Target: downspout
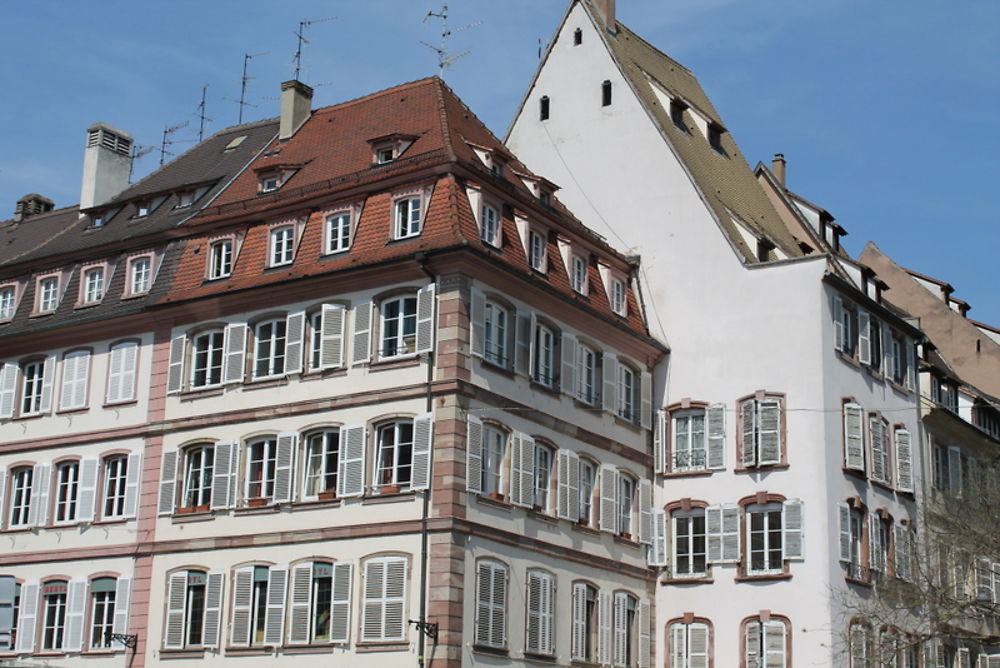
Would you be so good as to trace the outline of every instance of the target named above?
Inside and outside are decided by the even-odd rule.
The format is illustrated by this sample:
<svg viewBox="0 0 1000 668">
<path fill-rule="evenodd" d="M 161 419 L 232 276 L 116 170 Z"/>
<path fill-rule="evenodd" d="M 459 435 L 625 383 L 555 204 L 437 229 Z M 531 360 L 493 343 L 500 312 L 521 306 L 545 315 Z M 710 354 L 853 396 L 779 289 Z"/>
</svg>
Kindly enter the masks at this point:
<svg viewBox="0 0 1000 668">
<path fill-rule="evenodd" d="M 423 498 L 421 522 L 421 551 L 420 584 L 419 620 L 418 633 L 418 668 L 425 668 L 427 661 L 425 654 L 427 631 L 427 587 L 428 549 L 428 526 L 429 506 L 432 480 L 433 456 L 433 442 L 431 447 L 428 488 L 423 491 Z M 426 412 L 432 412 L 433 404 L 432 387 L 435 359 L 435 351 L 433 346 L 428 356 L 426 390 Z M 427 254 L 422 252 L 415 254 L 414 258 L 422 272 L 428 276 L 433 285 L 436 281 L 436 277 L 426 266 Z"/>
</svg>

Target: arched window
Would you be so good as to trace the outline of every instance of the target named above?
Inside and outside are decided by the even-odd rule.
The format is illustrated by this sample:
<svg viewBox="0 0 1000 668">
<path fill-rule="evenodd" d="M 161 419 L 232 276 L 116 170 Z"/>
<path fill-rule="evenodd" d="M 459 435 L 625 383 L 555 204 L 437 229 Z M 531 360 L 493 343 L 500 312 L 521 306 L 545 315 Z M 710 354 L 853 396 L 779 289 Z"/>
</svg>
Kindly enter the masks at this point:
<svg viewBox="0 0 1000 668">
<path fill-rule="evenodd" d="M 291 645 L 345 642 L 349 639 L 349 630 L 352 578 L 352 567 L 350 563 L 333 563 L 321 560 L 297 564 L 292 567 L 288 641 Z"/>
<path fill-rule="evenodd" d="M 210 571 L 192 569 L 172 572 L 168 575 L 167 596 L 167 606 L 164 636 L 164 649 L 215 648 L 219 646 L 219 633 L 221 622 L 221 609 L 224 580 L 222 571 Z"/>
<path fill-rule="evenodd" d="M 211 503 L 214 465 L 214 445 L 209 443 L 191 445 L 183 451 L 184 469 L 181 507 L 207 510 Z"/>
<path fill-rule="evenodd" d="M 90 624 L 89 645 L 91 649 L 111 648 L 110 634 L 113 630 L 116 613 L 116 600 L 117 580 L 112 577 L 102 577 L 91 580 L 90 587 L 91 594 L 90 611 Z"/>
<path fill-rule="evenodd" d="M 384 556 L 369 559 L 364 562 L 364 582 L 362 586 L 363 598 L 361 628 L 361 642 L 402 641 L 406 639 L 407 619 L 404 614 L 406 598 L 408 565 L 406 556 Z"/>
<path fill-rule="evenodd" d="M 271 502 L 274 496 L 277 465 L 277 452 L 278 440 L 275 435 L 251 440 L 246 444 L 246 472 L 245 499 L 252 505 L 255 500 L 265 503 Z"/>
<path fill-rule="evenodd" d="M 68 593 L 68 581 L 57 580 L 43 583 L 41 591 L 42 601 L 42 649 L 52 651 L 62 650 L 64 648 L 67 617 Z"/>
<path fill-rule="evenodd" d="M 340 447 L 340 429 L 326 429 L 308 434 L 305 439 L 304 452 L 304 460 L 303 488 L 302 499 L 307 500 L 335 498 L 338 480 Z"/>
<path fill-rule="evenodd" d="M 765 617 L 756 616 L 745 619 L 742 625 L 742 634 L 741 641 L 744 651 L 744 668 L 755 668 L 762 666 L 777 668 L 785 668 L 789 665 L 791 654 L 791 643 L 790 622 L 784 617 L 769 615 Z"/>
<path fill-rule="evenodd" d="M 412 419 L 401 419 L 384 423 L 376 427 L 376 451 L 377 455 L 374 484 L 376 488 L 399 487 L 400 490 L 409 486 L 412 478 L 414 433 Z"/>
<path fill-rule="evenodd" d="M 31 522 L 30 506 L 32 495 L 34 469 L 30 466 L 22 466 L 10 470 L 10 507 L 9 524 L 11 528 L 28 526 Z"/>
</svg>

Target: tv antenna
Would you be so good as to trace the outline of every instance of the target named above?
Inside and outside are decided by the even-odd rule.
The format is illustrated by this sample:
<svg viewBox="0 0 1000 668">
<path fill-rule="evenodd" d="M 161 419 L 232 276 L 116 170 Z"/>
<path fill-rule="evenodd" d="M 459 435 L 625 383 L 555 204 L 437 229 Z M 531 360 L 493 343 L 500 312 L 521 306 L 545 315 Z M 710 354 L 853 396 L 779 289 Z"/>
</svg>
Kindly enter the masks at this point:
<svg viewBox="0 0 1000 668">
<path fill-rule="evenodd" d="M 189 124 L 189 120 L 174 126 L 166 127 L 163 132 L 161 145 L 159 149 L 160 153 L 160 166 L 164 165 L 165 156 L 169 155 L 173 156 L 174 154 L 167 150 L 167 146 L 192 140 L 174 140 L 170 139 L 170 135 L 183 128 Z"/>
<path fill-rule="evenodd" d="M 293 58 L 293 62 L 295 63 L 294 80 L 299 80 L 301 65 L 302 48 L 304 44 L 311 43 L 304 37 L 305 28 L 315 23 L 330 21 L 337 18 L 333 16 L 324 18 L 312 20 L 304 20 L 299 23 L 298 31 L 294 33 L 297 37 L 298 42 L 296 51 Z"/>
<path fill-rule="evenodd" d="M 245 98 L 248 81 L 257 77 L 248 76 L 247 72 L 249 61 L 253 58 L 271 53 L 269 52 L 261 52 L 250 54 L 245 52 L 241 81 L 241 91 L 240 98 L 238 102 L 239 107 L 238 124 L 243 124 L 243 111 L 246 106 L 250 106 L 256 108 L 258 105 L 247 102 Z"/>
<path fill-rule="evenodd" d="M 449 68 L 458 60 L 472 52 L 468 50 L 449 56 L 447 47 L 449 39 L 453 33 L 481 25 L 483 21 L 478 21 L 453 30 L 448 28 L 448 6 L 444 5 L 440 12 L 428 11 L 423 20 L 425 24 L 432 18 L 440 19 L 442 23 L 441 41 L 438 47 L 423 41 L 420 42 L 436 53 L 438 57 L 439 76 L 443 78 L 445 69 Z"/>
<path fill-rule="evenodd" d="M 197 106 L 198 111 L 196 114 L 200 121 L 199 129 L 198 142 L 200 143 L 203 139 L 205 123 L 206 121 L 210 122 L 213 120 L 205 115 L 206 107 L 206 96 L 208 84 L 203 85 L 201 103 Z"/>
</svg>

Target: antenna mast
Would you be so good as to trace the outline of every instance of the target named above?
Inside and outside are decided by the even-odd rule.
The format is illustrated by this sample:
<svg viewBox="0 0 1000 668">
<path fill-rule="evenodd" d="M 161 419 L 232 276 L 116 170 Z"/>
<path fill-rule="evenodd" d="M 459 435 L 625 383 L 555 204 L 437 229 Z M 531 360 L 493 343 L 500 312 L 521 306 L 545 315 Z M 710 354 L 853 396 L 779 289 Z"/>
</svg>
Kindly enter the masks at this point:
<svg viewBox="0 0 1000 668">
<path fill-rule="evenodd" d="M 293 57 L 293 61 L 295 65 L 293 79 L 298 81 L 300 77 L 302 49 L 304 44 L 311 43 L 304 37 L 305 28 L 315 23 L 329 21 L 337 18 L 333 16 L 324 18 L 312 20 L 304 20 L 299 23 L 298 31 L 294 33 L 297 38 L 297 49 Z"/>
<path fill-rule="evenodd" d="M 171 140 L 167 138 L 177 131 L 185 127 L 189 124 L 189 120 L 174 126 L 165 128 L 163 132 L 161 147 L 159 148 L 160 154 L 160 166 L 164 165 L 165 156 L 170 155 L 175 155 L 171 152 L 167 151 L 167 146 L 177 143 L 180 140 Z"/>
<path fill-rule="evenodd" d="M 200 121 L 198 140 L 199 144 L 203 139 L 205 123 L 207 121 L 211 122 L 213 120 L 205 115 L 206 107 L 206 95 L 208 86 L 206 83 L 203 87 L 201 102 L 198 106 L 198 113 L 196 114 Z"/>
<path fill-rule="evenodd" d="M 243 124 L 243 111 L 245 106 L 252 106 L 256 107 L 258 105 L 253 105 L 245 101 L 245 97 L 248 81 L 256 77 L 248 76 L 247 72 L 249 60 L 255 57 L 271 53 L 269 52 L 260 52 L 252 54 L 248 53 L 244 54 L 244 60 L 241 81 L 241 94 L 238 102 L 239 108 L 238 124 Z"/>
<path fill-rule="evenodd" d="M 483 21 L 478 21 L 452 30 L 448 28 L 448 5 L 443 5 L 441 12 L 428 11 L 423 20 L 425 24 L 432 18 L 442 19 L 442 29 L 440 46 L 435 46 L 424 41 L 420 42 L 438 55 L 439 77 L 444 78 L 445 69 L 449 68 L 459 59 L 470 54 L 472 50 L 467 50 L 449 57 L 447 48 L 448 40 L 453 33 L 481 25 Z"/>
</svg>

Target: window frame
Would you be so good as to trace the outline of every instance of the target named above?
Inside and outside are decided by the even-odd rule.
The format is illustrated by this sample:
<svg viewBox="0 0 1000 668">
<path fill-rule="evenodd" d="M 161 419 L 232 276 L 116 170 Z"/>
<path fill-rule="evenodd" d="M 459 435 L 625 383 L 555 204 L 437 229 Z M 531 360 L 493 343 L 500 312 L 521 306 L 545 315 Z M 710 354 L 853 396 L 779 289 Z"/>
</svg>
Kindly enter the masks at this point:
<svg viewBox="0 0 1000 668">
<path fill-rule="evenodd" d="M 744 506 L 745 555 L 744 570 L 745 574 L 752 577 L 782 574 L 788 571 L 784 551 L 784 508 L 782 502 L 769 501 L 764 503 L 752 503 Z M 754 554 L 762 553 L 763 565 L 755 568 Z M 755 535 L 760 535 L 763 541 L 760 549 L 754 547 Z M 759 529 L 754 527 L 756 517 L 761 519 L 763 523 Z M 778 557 L 778 565 L 774 567 L 773 556 L 776 550 Z M 776 536 L 777 546 L 773 544 Z M 772 526 L 776 520 L 777 526 Z"/>
<path fill-rule="evenodd" d="M 372 431 L 374 436 L 375 464 L 373 468 L 373 489 L 381 493 L 385 493 L 385 488 L 399 487 L 397 491 L 407 491 L 412 483 L 413 463 L 413 454 L 415 431 L 413 418 L 395 418 L 378 423 Z M 386 441 L 384 436 L 391 431 L 392 435 L 391 442 Z M 408 449 L 409 459 L 404 462 L 402 456 Z M 409 428 L 409 441 L 405 440 L 405 428 Z M 400 473 L 408 469 L 409 475 L 404 479 Z M 391 451 L 391 463 L 387 460 Z"/>
<path fill-rule="evenodd" d="M 0 322 L 5 322 L 13 319 L 17 311 L 19 299 L 19 292 L 20 286 L 16 283 L 9 283 L 5 284 L 0 284 Z"/>
<path fill-rule="evenodd" d="M 236 242 L 234 237 L 226 237 L 211 241 L 208 246 L 206 273 L 206 281 L 220 280 L 231 276 L 234 268 L 236 255 Z"/>
<path fill-rule="evenodd" d="M 101 484 L 100 491 L 101 495 L 100 516 L 103 520 L 127 518 L 129 510 L 126 505 L 129 468 L 129 455 L 122 453 L 114 453 L 101 458 Z"/>
<path fill-rule="evenodd" d="M 627 292 L 624 281 L 613 276 L 610 280 L 610 288 L 609 300 L 612 312 L 621 317 L 627 317 L 628 311 L 628 301 Z"/>
<path fill-rule="evenodd" d="M 407 292 L 382 299 L 378 302 L 379 324 L 379 334 L 378 359 L 383 360 L 398 359 L 416 355 L 417 345 L 418 298 L 416 293 Z M 392 305 L 397 305 L 397 313 L 393 315 L 386 315 Z M 387 346 L 394 341 L 394 352 L 389 355 Z M 395 331 L 390 335 L 390 324 Z"/>
<path fill-rule="evenodd" d="M 474 592 L 476 596 L 473 638 L 474 646 L 498 650 L 506 649 L 508 644 L 508 594 L 510 586 L 510 570 L 506 564 L 494 558 L 484 558 L 476 559 Z M 484 577 L 489 578 L 484 583 Z"/>
<path fill-rule="evenodd" d="M 508 464 L 509 443 L 511 434 L 509 430 L 495 422 L 483 422 L 483 438 L 481 476 L 481 486 L 482 494 L 497 500 L 502 500 L 506 497 L 509 473 Z"/>
<path fill-rule="evenodd" d="M 491 247 L 499 249 L 502 245 L 502 222 L 501 209 L 491 201 L 483 201 L 480 208 L 480 224 L 481 232 L 480 237 L 481 241 Z"/>
<path fill-rule="evenodd" d="M 349 208 L 328 212 L 324 217 L 324 255 L 332 255 L 346 252 L 350 250 L 353 239 L 353 211 Z"/>
<path fill-rule="evenodd" d="M 78 458 L 53 462 L 52 473 L 52 496 L 53 524 L 64 525 L 79 523 L 80 508 L 81 462 Z"/>
<path fill-rule="evenodd" d="M 292 223 L 283 223 L 272 226 L 268 233 L 268 267 L 272 268 L 290 265 L 294 262 L 296 242 L 296 226 Z"/>
<path fill-rule="evenodd" d="M 79 301 L 79 305 L 83 306 L 99 304 L 103 299 L 106 293 L 106 288 L 107 268 L 105 264 L 84 266 L 81 270 Z"/>
<path fill-rule="evenodd" d="M 536 320 L 532 337 L 532 356 L 531 381 L 550 389 L 555 387 L 556 363 L 556 350 L 558 338 L 557 330 L 544 322 Z"/>
<path fill-rule="evenodd" d="M 40 415 L 46 412 L 44 406 L 46 365 L 54 363 L 46 358 L 32 358 L 22 362 L 19 366 L 20 378 L 19 388 L 20 392 L 17 415 L 24 417 Z"/>
<path fill-rule="evenodd" d="M 142 295 L 148 293 L 151 288 L 154 279 L 153 266 L 153 254 L 145 254 L 129 258 L 127 262 L 126 291 L 126 297 Z M 140 283 L 137 277 L 139 267 L 143 266 L 144 262 L 145 269 Z"/>
<path fill-rule="evenodd" d="M 706 511 L 704 504 L 685 509 L 681 508 L 675 509 L 670 513 L 670 553 L 671 577 L 677 579 L 698 579 L 710 577 L 711 569 L 711 564 L 708 559 L 707 539 L 708 540 Z M 688 545 L 683 556 L 688 560 L 689 566 L 683 573 L 680 568 L 681 554 L 678 547 L 683 534 L 679 529 L 677 520 L 687 520 L 688 527 L 683 536 Z M 701 529 L 699 533 L 694 526 L 694 520 L 701 519 Z M 696 567 L 699 554 L 703 565 L 700 571 Z M 701 548 L 700 553 L 696 547 L 696 543 L 700 534 L 701 540 Z"/>
<path fill-rule="evenodd" d="M 245 470 L 243 490 L 243 498 L 246 505 L 269 505 L 274 503 L 277 471 L 277 459 L 278 439 L 277 435 L 265 435 L 246 440 L 245 447 Z"/>
<path fill-rule="evenodd" d="M 180 509 L 207 510 L 211 508 L 213 483 L 215 475 L 214 466 L 214 460 L 216 444 L 211 442 L 201 442 L 188 445 L 181 450 L 183 462 L 181 483 Z M 193 476 L 197 475 L 197 481 Z"/>
<path fill-rule="evenodd" d="M 308 432 L 303 438 L 303 451 L 301 499 L 305 501 L 318 500 L 328 500 L 336 498 L 337 485 L 339 478 L 339 467 L 341 443 L 340 427 L 328 427 Z M 313 468 L 313 461 L 318 462 L 318 468 Z M 335 437 L 336 443 L 333 448 L 332 437 Z M 332 465 L 333 471 L 329 471 Z"/>
<path fill-rule="evenodd" d="M 362 576 L 365 581 L 361 589 L 361 602 L 360 643 L 406 642 L 408 625 L 405 623 L 407 606 L 407 593 L 410 575 L 409 571 L 410 565 L 407 556 L 389 554 L 369 557 L 362 561 Z M 374 589 L 369 580 L 369 568 L 373 565 L 384 565 L 382 577 L 382 586 L 377 596 L 370 596 Z M 387 633 L 386 622 L 389 615 L 390 605 L 392 610 L 399 609 L 401 621 L 398 635 Z M 368 617 L 376 608 L 380 611 L 378 625 L 381 632 L 377 635 L 368 635 L 369 621 Z M 392 575 L 392 570 L 397 570 L 402 577 L 396 592 L 391 590 L 386 576 Z"/>
<path fill-rule="evenodd" d="M 88 630 L 86 648 L 93 650 L 112 650 L 111 641 L 108 637 L 114 628 L 114 621 L 116 614 L 116 598 L 118 579 L 114 577 L 102 576 L 93 578 L 88 583 L 88 599 L 87 624 Z M 96 586 L 100 582 L 102 587 L 99 592 Z M 109 580 L 113 583 L 109 589 L 107 584 Z"/>
<path fill-rule="evenodd" d="M 258 320 L 252 327 L 253 337 L 253 345 L 252 380 L 263 380 L 281 377 L 285 376 L 288 360 L 286 355 L 288 342 L 286 316 Z"/>
<path fill-rule="evenodd" d="M 575 374 L 577 388 L 574 397 L 579 401 L 589 406 L 599 407 L 601 403 L 600 391 L 602 387 L 603 356 L 602 351 L 586 342 L 578 340 Z"/>
<path fill-rule="evenodd" d="M 483 332 L 483 360 L 502 368 L 511 368 L 513 360 L 511 354 L 514 329 L 511 325 L 514 320 L 514 310 L 498 301 L 487 296 L 484 301 Z"/>
<path fill-rule="evenodd" d="M 615 493 L 616 535 L 630 540 L 639 533 L 633 530 L 638 525 L 638 478 L 622 469 L 618 469 L 615 486 Z"/>
<path fill-rule="evenodd" d="M 641 372 L 619 357 L 616 367 L 617 371 L 616 386 L 616 400 L 615 415 L 628 422 L 638 424 L 641 419 L 640 407 L 642 402 L 641 391 Z"/>
<path fill-rule="evenodd" d="M 393 240 L 400 240 L 418 237 L 422 231 L 424 213 L 423 209 L 424 197 L 421 193 L 410 193 L 394 197 L 392 201 Z"/>
<path fill-rule="evenodd" d="M 37 277 L 36 282 L 36 304 L 34 314 L 43 314 L 54 313 L 58 308 L 60 299 L 61 283 L 61 275 L 57 273 L 52 273 Z"/>
<path fill-rule="evenodd" d="M 760 390 L 755 393 L 741 398 L 737 400 L 737 418 L 739 422 L 736 432 L 737 444 L 737 471 L 746 471 L 767 468 L 779 468 L 788 466 L 786 412 L 787 408 L 786 395 L 782 393 Z M 778 456 L 776 460 L 762 461 L 761 446 L 761 434 L 773 431 L 759 429 L 759 414 L 763 405 L 776 405 L 778 413 L 777 418 L 777 425 L 774 431 L 777 435 Z M 744 408 L 745 404 L 752 404 L 754 408 L 754 438 L 753 463 L 748 463 L 744 447 L 746 430 Z"/>
<path fill-rule="evenodd" d="M 778 668 L 787 668 L 791 666 L 792 648 L 792 627 L 790 619 L 783 615 L 767 614 L 765 617 L 764 613 L 744 618 L 740 623 L 740 668 L 755 668 L 766 665 Z M 782 636 L 784 640 L 782 645 L 781 663 L 765 663 L 773 659 L 772 652 L 767 651 L 768 646 L 767 627 L 776 628 L 779 624 L 782 628 Z M 756 624 L 758 645 L 755 660 L 760 662 L 759 664 L 750 662 L 749 641 L 749 631 Z"/>
<path fill-rule="evenodd" d="M 547 272 L 547 264 L 548 251 L 547 234 L 537 229 L 529 229 L 528 234 L 528 258 L 531 269 L 542 274 Z"/>
<path fill-rule="evenodd" d="M 570 258 L 570 268 L 569 266 L 571 290 L 581 295 L 587 296 L 589 292 L 589 271 L 588 264 L 585 258 L 576 253 L 571 253 Z"/>
<path fill-rule="evenodd" d="M 688 615 L 682 618 L 671 619 L 666 623 L 668 650 L 665 654 L 674 660 L 672 665 L 687 668 L 691 665 L 691 631 L 704 629 L 705 639 L 704 661 L 699 665 L 713 666 L 714 627 L 708 619 Z M 678 653 L 676 645 L 678 635 L 676 630 L 683 627 L 684 645 L 682 652 Z M 682 663 L 675 663 L 679 657 Z M 703 654 L 699 652 L 699 657 Z"/>
<path fill-rule="evenodd" d="M 546 514 L 551 514 L 551 506 L 553 498 L 552 489 L 552 482 L 556 466 L 556 449 L 546 443 L 536 439 L 533 451 L 533 473 L 534 487 L 532 498 L 534 511 Z"/>
<path fill-rule="evenodd" d="M 39 591 L 41 608 L 38 623 L 40 630 L 39 646 L 41 650 L 49 652 L 63 652 L 66 638 L 70 582 L 66 580 L 57 579 L 43 582 Z M 46 592 L 46 588 L 56 588 L 62 586 L 63 591 L 54 591 Z"/>
<path fill-rule="evenodd" d="M 191 334 L 187 337 L 190 348 L 188 381 L 187 387 L 192 390 L 208 389 L 222 386 L 224 382 L 225 342 L 225 328 L 211 328 Z M 199 373 L 204 373 L 205 381 L 200 383 L 196 382 Z M 200 341 L 205 341 L 206 345 L 201 349 Z M 218 380 L 212 383 L 212 378 L 217 374 Z M 198 360 L 203 354 L 204 364 Z"/>
<path fill-rule="evenodd" d="M 7 473 L 10 478 L 9 505 L 6 514 L 6 526 L 11 529 L 30 527 L 32 518 L 30 511 L 31 501 L 36 483 L 34 479 L 34 467 L 30 464 L 12 467 Z"/>
<path fill-rule="evenodd" d="M 578 522 L 590 526 L 597 527 L 594 513 L 600 502 L 599 498 L 595 501 L 595 494 L 598 490 L 598 473 L 601 467 L 596 461 L 583 457 L 579 457 L 579 517 Z M 589 484 L 584 484 L 584 480 L 589 480 Z M 589 476 L 584 472 L 589 471 Z"/>
</svg>

